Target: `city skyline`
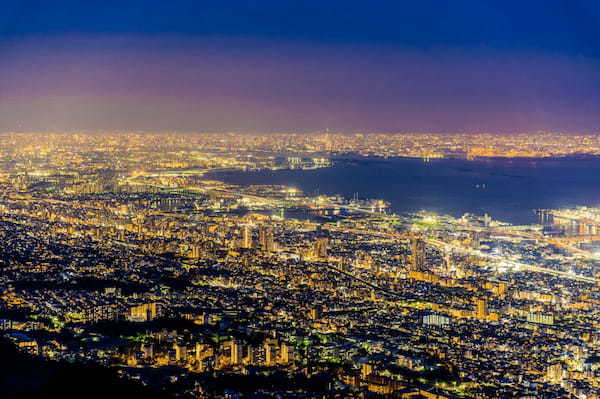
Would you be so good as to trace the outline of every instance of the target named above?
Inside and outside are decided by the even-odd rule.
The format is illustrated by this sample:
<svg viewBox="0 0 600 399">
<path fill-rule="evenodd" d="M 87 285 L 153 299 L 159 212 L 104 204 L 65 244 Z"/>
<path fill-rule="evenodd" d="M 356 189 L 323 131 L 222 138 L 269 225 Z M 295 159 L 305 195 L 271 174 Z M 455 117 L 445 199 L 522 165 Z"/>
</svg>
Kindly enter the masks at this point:
<svg viewBox="0 0 600 399">
<path fill-rule="evenodd" d="M 446 0 L 398 1 L 234 0 L 227 2 L 144 0 L 5 0 L 0 11 L 0 353 L 0 399 L 132 399 L 600 399 L 600 40 L 600 4 L 595 0 Z"/>
<path fill-rule="evenodd" d="M 161 398 L 207 399 L 256 398 L 396 398 L 467 399 L 520 397 L 596 399 L 600 397 L 600 208 L 598 204 L 600 137 L 540 134 L 515 136 L 469 135 L 207 134 L 152 134 L 10 133 L 0 135 L 0 341 L 11 359 L 3 371 L 0 392 L 10 398 L 25 395 L 113 397 L 144 396 L 143 391 Z M 104 377 L 86 383 L 98 373 Z"/>
</svg>

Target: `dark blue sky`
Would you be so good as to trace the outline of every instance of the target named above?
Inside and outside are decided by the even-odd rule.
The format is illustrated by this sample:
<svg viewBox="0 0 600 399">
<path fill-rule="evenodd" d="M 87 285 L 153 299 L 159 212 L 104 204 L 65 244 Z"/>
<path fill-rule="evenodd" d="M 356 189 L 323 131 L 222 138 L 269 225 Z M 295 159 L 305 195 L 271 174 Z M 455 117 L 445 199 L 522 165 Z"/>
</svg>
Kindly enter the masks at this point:
<svg viewBox="0 0 600 399">
<path fill-rule="evenodd" d="M 523 130 L 600 131 L 600 2 L 594 0 L 412 1 L 210 1 L 22 1 L 4 0 L 0 20 L 0 129 L 36 130 L 77 129 L 288 130 L 316 130 L 321 129 L 407 131 L 504 131 Z"/>
</svg>

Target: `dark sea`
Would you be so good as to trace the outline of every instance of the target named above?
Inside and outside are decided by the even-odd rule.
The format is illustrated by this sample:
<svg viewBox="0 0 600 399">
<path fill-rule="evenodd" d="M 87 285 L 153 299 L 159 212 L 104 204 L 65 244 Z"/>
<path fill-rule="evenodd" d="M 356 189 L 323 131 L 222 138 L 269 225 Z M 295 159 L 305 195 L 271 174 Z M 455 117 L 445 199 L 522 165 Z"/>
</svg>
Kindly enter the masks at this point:
<svg viewBox="0 0 600 399">
<path fill-rule="evenodd" d="M 527 224 L 537 222 L 534 209 L 600 205 L 600 158 L 520 159 L 493 159 L 469 161 L 465 160 L 438 159 L 427 162 L 420 159 L 398 158 L 389 159 L 371 158 L 334 160 L 334 167 L 314 170 L 292 170 L 245 172 L 222 172 L 211 174 L 210 177 L 235 184 L 282 184 L 296 187 L 308 194 L 340 194 L 349 199 L 357 193 L 360 199 L 383 199 L 390 202 L 393 212 L 403 213 L 427 210 L 459 217 L 466 212 L 481 215 L 487 213 L 495 219 L 516 224 Z"/>
</svg>

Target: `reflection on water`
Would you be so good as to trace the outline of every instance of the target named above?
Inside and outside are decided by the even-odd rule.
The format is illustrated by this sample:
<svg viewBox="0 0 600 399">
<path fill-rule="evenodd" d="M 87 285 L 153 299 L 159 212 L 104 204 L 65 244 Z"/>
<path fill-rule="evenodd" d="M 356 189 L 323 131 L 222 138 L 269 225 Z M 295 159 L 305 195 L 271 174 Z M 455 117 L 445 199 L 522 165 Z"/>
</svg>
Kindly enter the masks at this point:
<svg viewBox="0 0 600 399">
<path fill-rule="evenodd" d="M 493 218 L 518 224 L 531 223 L 537 221 L 533 209 L 572 207 L 582 205 L 592 206 L 600 204 L 600 159 L 594 158 L 587 159 L 493 160 L 474 161 L 456 160 L 433 160 L 426 162 L 415 159 L 383 159 L 340 160 L 331 168 L 306 171 L 296 170 L 215 173 L 209 177 L 235 184 L 282 184 L 298 187 L 308 195 L 319 194 L 333 195 L 339 194 L 349 199 L 357 194 L 361 198 L 379 198 L 390 202 L 392 211 L 400 213 L 418 211 L 423 209 L 458 216 L 468 212 L 476 214 L 489 213 Z"/>
</svg>

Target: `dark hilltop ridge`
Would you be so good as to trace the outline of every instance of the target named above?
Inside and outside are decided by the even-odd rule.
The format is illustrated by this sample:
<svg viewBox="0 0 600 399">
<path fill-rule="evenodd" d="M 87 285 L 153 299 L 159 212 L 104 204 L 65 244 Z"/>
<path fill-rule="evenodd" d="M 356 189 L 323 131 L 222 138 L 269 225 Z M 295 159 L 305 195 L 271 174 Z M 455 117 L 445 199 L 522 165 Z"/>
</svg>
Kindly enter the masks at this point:
<svg viewBox="0 0 600 399">
<path fill-rule="evenodd" d="M 157 392 L 134 382 L 119 378 L 115 369 L 105 368 L 100 366 L 51 361 L 35 358 L 27 354 L 18 352 L 14 345 L 5 339 L 0 339 L 0 351 L 2 358 L 0 365 L 0 399 L 49 399 L 53 398 L 70 399 L 113 399 L 128 398 L 167 399 L 172 397 L 166 393 Z"/>
</svg>

